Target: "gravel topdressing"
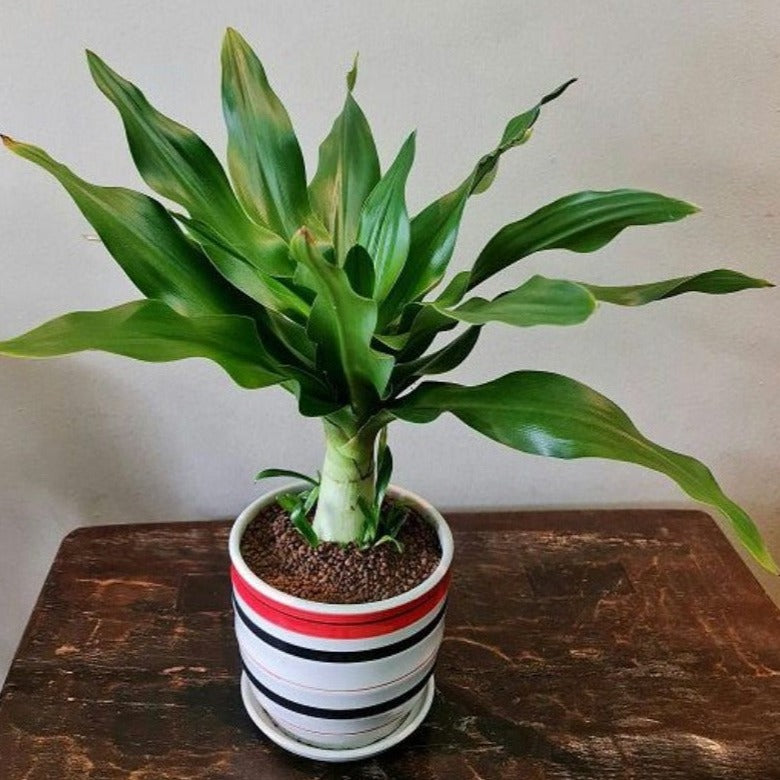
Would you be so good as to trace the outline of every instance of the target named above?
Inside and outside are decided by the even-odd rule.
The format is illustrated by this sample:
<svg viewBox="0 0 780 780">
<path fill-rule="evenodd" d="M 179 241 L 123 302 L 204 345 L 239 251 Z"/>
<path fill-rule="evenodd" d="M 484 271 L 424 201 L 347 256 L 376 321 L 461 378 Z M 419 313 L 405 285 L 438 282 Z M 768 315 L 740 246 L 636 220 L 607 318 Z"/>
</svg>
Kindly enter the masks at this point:
<svg viewBox="0 0 780 780">
<path fill-rule="evenodd" d="M 268 584 L 291 595 L 319 602 L 351 604 L 386 599 L 408 591 L 420 583 L 432 573 L 441 558 L 440 544 L 434 527 L 411 509 L 397 539 L 403 544 L 403 552 L 399 553 L 395 546 L 387 543 L 363 551 L 351 543 L 343 547 L 335 543 L 322 542 L 316 549 L 311 548 L 292 526 L 286 512 L 276 503 L 265 508 L 247 526 L 240 543 L 241 555 L 250 569 Z"/>
</svg>

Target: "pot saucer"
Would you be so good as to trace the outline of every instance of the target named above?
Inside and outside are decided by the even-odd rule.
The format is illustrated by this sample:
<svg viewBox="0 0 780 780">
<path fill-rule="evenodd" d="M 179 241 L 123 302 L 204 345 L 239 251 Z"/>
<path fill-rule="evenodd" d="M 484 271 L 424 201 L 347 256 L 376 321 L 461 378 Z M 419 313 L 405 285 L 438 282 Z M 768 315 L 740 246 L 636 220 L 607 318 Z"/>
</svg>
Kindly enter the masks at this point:
<svg viewBox="0 0 780 780">
<path fill-rule="evenodd" d="M 424 694 L 419 705 L 412 711 L 395 731 L 381 739 L 368 745 L 359 748 L 343 749 L 322 748 L 299 742 L 281 730 L 265 711 L 254 696 L 246 673 L 242 671 L 241 682 L 241 692 L 244 706 L 256 726 L 270 739 L 278 745 L 291 753 L 310 759 L 329 762 L 344 762 L 361 760 L 372 757 L 399 743 L 415 730 L 428 713 L 432 704 L 435 687 L 433 675 L 429 680 L 424 690 Z"/>
</svg>

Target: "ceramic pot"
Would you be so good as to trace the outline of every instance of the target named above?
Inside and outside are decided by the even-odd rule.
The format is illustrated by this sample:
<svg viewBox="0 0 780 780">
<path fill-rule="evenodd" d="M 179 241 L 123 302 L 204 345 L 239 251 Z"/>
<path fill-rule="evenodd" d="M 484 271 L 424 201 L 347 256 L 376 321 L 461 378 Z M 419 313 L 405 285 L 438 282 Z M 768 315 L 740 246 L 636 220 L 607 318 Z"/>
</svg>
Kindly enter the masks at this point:
<svg viewBox="0 0 780 780">
<path fill-rule="evenodd" d="M 432 700 L 434 664 L 442 638 L 453 548 L 452 533 L 440 513 L 424 500 L 401 488 L 390 487 L 388 495 L 412 506 L 436 528 L 442 551 L 441 561 L 431 575 L 414 589 L 392 598 L 360 604 L 328 604 L 294 597 L 271 586 L 251 572 L 240 554 L 240 540 L 247 525 L 281 494 L 302 489 L 302 484 L 270 492 L 248 506 L 234 522 L 229 541 L 236 633 L 243 666 L 242 690 L 248 713 L 268 735 L 293 752 L 325 759 L 332 750 L 334 760 L 345 760 L 344 751 L 360 751 L 360 757 L 373 754 L 368 746 L 378 745 L 376 752 L 395 743 L 394 735 L 408 736 L 411 720 L 419 722 L 421 709 Z M 304 746 L 315 746 L 315 753 Z"/>
</svg>

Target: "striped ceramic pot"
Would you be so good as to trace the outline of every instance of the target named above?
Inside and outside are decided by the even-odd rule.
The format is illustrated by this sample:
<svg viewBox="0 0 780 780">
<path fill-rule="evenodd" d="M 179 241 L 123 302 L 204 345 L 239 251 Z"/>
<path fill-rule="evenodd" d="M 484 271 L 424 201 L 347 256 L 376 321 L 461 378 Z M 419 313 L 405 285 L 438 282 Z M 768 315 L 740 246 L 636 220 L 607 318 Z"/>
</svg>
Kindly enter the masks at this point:
<svg viewBox="0 0 780 780">
<path fill-rule="evenodd" d="M 452 535 L 445 521 L 435 508 L 408 491 L 392 486 L 388 495 L 412 506 L 436 528 L 443 553 L 439 565 L 426 580 L 408 592 L 389 599 L 360 604 L 329 604 L 300 599 L 275 589 L 252 573 L 240 554 L 240 540 L 245 529 L 254 517 L 290 486 L 265 495 L 247 507 L 233 524 L 229 542 L 236 633 L 244 672 L 244 683 L 276 727 L 299 743 L 340 751 L 363 748 L 400 732 L 430 696 L 435 659 L 443 637 L 445 608 L 453 549 Z"/>
</svg>

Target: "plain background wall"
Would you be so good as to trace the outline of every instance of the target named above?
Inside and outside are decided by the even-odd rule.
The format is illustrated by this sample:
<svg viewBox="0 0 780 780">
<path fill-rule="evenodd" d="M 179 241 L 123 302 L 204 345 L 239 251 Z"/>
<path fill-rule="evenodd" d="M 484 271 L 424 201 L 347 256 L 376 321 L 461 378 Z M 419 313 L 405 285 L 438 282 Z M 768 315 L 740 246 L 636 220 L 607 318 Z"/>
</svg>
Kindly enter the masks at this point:
<svg viewBox="0 0 780 780">
<path fill-rule="evenodd" d="M 581 81 L 544 112 L 531 143 L 505 156 L 495 186 L 469 204 L 453 269 L 464 268 L 497 228 L 570 191 L 628 186 L 649 189 L 692 200 L 703 213 L 676 225 L 632 229 L 596 255 L 545 253 L 518 265 L 500 278 L 502 286 L 514 286 L 534 271 L 604 284 L 648 281 L 724 266 L 778 281 L 777 243 L 780 215 L 780 7 L 775 0 L 749 2 L 453 2 L 94 2 L 6 2 L 0 26 L 0 131 L 43 146 L 90 181 L 144 188 L 131 163 L 116 112 L 91 83 L 82 52 L 88 46 L 141 86 L 156 106 L 195 129 L 222 154 L 225 142 L 219 99 L 219 44 L 224 27 L 234 25 L 254 44 L 296 125 L 311 174 L 318 146 L 343 101 L 345 72 L 356 49 L 362 56 L 357 95 L 372 123 L 384 166 L 411 128 L 418 128 L 418 152 L 408 197 L 412 212 L 457 183 L 481 154 L 493 148 L 507 119 L 574 74 Z M 321 457 L 319 425 L 301 419 L 283 391 L 242 392 L 216 367 L 201 360 L 152 366 L 93 353 L 46 362 L 0 361 L 0 679 L 4 673 L 61 538 L 74 527 L 90 524 L 228 517 L 258 494 L 251 477 L 261 466 L 280 465 L 313 472 Z M 565 372 L 612 396 L 654 440 L 703 458 L 733 497 L 753 513 L 780 558 L 779 292 L 771 289 L 724 297 L 689 296 L 635 310 L 604 307 L 587 325 L 572 329 L 492 327 L 456 378 L 473 384 L 521 367 Z M 561 462 L 529 457 L 490 443 L 448 416 L 427 427 L 396 426 L 391 435 L 397 463 L 395 479 L 443 507 L 690 506 L 672 482 L 638 468 L 599 461 Z M 138 297 L 100 244 L 83 239 L 91 230 L 57 184 L 38 168 L 7 153 L 0 156 L 0 337 L 6 338 L 67 310 L 105 307 Z"/>
</svg>

